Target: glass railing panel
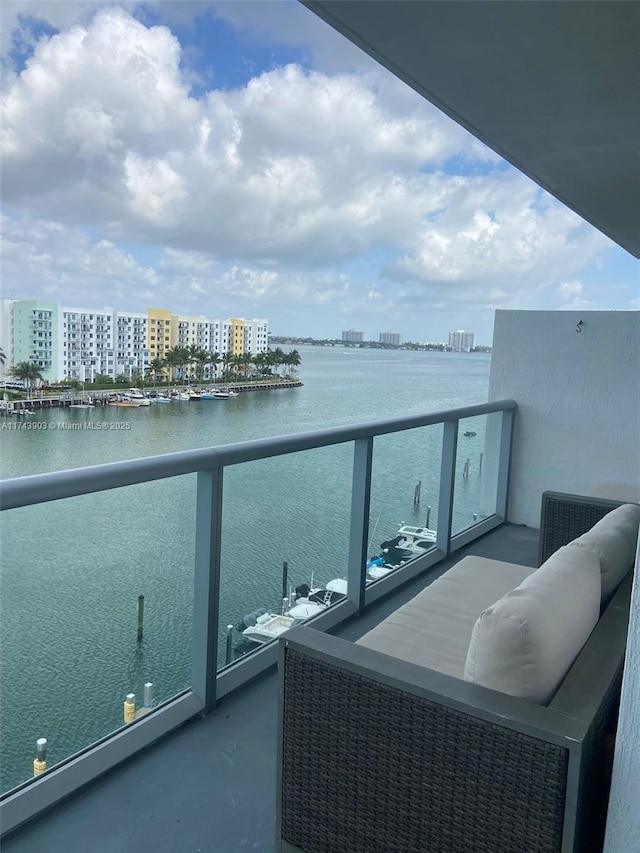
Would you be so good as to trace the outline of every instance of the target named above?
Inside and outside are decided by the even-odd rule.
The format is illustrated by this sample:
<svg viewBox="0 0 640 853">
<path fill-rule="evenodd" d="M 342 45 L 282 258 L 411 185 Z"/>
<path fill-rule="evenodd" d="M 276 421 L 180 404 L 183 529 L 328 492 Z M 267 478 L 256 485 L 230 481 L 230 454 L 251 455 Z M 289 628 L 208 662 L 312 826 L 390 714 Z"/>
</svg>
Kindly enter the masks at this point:
<svg viewBox="0 0 640 853">
<path fill-rule="evenodd" d="M 502 413 L 493 413 L 460 420 L 459 424 L 452 522 L 452 536 L 460 533 L 474 526 L 496 512 L 496 503 L 499 450 L 501 433 Z"/>
<path fill-rule="evenodd" d="M 0 536 L 2 542 L 0 620 L 2 642 L 0 735 L 3 793 L 32 777 L 37 738 L 47 738 L 47 770 L 124 725 L 125 696 L 135 694 L 138 715 L 179 694 L 190 686 L 195 524 L 195 474 L 2 512 L 0 519 Z M 143 594 L 142 637 L 138 640 L 139 598 Z M 146 682 L 154 686 L 147 693 L 148 709 L 144 709 Z"/>
<path fill-rule="evenodd" d="M 376 437 L 374 442 L 372 472 L 368 548 L 367 582 L 376 580 L 435 546 L 435 532 L 437 527 L 443 427 L 438 424 Z"/>
<path fill-rule="evenodd" d="M 221 667 L 258 648 L 271 638 L 275 638 L 296 619 L 314 615 L 328 602 L 340 600 L 346 589 L 353 452 L 353 443 L 348 443 L 227 467 L 224 474 L 218 662 Z M 297 594 L 297 602 L 292 599 L 283 607 L 283 592 L 288 596 Z M 334 595 L 311 591 L 329 589 Z M 288 565 L 285 579 L 283 570 L 284 562 Z"/>
</svg>

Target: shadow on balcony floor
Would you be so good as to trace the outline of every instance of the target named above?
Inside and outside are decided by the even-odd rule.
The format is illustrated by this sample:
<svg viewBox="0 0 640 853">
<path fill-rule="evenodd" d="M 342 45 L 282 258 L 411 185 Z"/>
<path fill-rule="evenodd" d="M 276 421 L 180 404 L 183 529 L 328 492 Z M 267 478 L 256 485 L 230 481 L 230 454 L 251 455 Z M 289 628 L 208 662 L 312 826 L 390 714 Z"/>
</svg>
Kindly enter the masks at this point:
<svg viewBox="0 0 640 853">
<path fill-rule="evenodd" d="M 209 717 L 195 719 L 99 779 L 6 838 L 2 845 L 3 853 L 30 853 L 36 849 L 56 853 L 130 853 L 149 850 L 158 853 L 231 853 L 275 850 L 275 806 L 277 683 L 273 670 L 224 700 Z M 468 553 L 536 566 L 538 530 L 506 524 L 456 553 L 451 561 L 441 564 L 442 571 Z M 352 640 L 358 637 L 424 587 L 424 578 L 418 578 L 369 609 L 365 615 L 338 628 L 337 633 Z"/>
</svg>

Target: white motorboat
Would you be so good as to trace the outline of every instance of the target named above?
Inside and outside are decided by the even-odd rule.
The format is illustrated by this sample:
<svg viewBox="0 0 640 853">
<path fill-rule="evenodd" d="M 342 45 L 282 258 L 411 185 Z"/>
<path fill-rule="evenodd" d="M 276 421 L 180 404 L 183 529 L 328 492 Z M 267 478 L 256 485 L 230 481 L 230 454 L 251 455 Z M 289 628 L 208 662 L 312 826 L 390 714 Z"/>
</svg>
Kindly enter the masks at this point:
<svg viewBox="0 0 640 853">
<path fill-rule="evenodd" d="M 237 393 L 227 388 L 221 388 L 214 390 L 212 395 L 214 399 L 225 399 L 238 396 Z"/>
<path fill-rule="evenodd" d="M 335 579 L 328 582 L 325 587 L 311 589 L 307 584 L 302 584 L 283 603 L 283 614 L 270 613 L 261 608 L 247 615 L 237 623 L 236 628 L 246 639 L 256 643 L 264 644 L 276 638 L 294 625 L 319 614 L 332 604 L 344 597 L 347 591 L 347 581 L 343 579 Z"/>
<path fill-rule="evenodd" d="M 392 570 L 405 562 L 418 556 L 435 546 L 436 540 L 436 531 L 426 527 L 418 527 L 400 523 L 396 537 L 389 540 L 382 542 L 380 555 L 384 564 L 377 563 L 377 560 L 372 560 L 371 565 L 367 570 L 367 574 L 370 579 L 376 580 L 388 573 L 385 568 Z"/>
<path fill-rule="evenodd" d="M 149 406 L 151 402 L 149 398 L 145 397 L 144 393 L 140 389 L 132 388 L 125 393 L 124 398 L 136 402 L 141 406 Z"/>
<path fill-rule="evenodd" d="M 397 535 L 401 538 L 398 547 L 418 553 L 431 548 L 435 543 L 437 534 L 435 530 L 424 527 L 417 527 L 403 524 L 399 526 Z"/>
<path fill-rule="evenodd" d="M 264 613 L 256 618 L 255 624 L 249 626 L 242 631 L 242 635 L 247 639 L 260 644 L 266 643 L 278 637 L 298 621 L 295 617 L 268 613 Z"/>
</svg>

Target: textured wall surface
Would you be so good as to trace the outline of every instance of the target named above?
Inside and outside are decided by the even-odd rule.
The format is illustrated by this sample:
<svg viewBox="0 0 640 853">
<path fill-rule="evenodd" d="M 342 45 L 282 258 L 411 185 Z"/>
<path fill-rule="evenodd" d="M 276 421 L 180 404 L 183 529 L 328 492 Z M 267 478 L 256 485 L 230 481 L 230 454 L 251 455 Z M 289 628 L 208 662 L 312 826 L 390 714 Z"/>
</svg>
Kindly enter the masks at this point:
<svg viewBox="0 0 640 853">
<path fill-rule="evenodd" d="M 596 312 L 496 311 L 489 399 L 514 398 L 518 404 L 514 438 L 509 509 L 509 521 L 538 527 L 541 493 L 546 490 L 584 493 L 596 483 L 615 483 L 636 486 L 640 483 L 640 312 Z M 575 328 L 582 319 L 581 332 Z"/>
<path fill-rule="evenodd" d="M 489 399 L 514 398 L 518 404 L 512 459 L 512 471 L 508 520 L 533 526 L 539 525 L 540 494 L 549 489 L 583 494 L 598 483 L 620 484 L 632 487 L 640 486 L 640 312 L 544 312 L 496 311 Z M 633 853 L 640 849 L 640 602 L 640 559 L 637 555 L 627 653 L 604 853 Z M 581 332 L 575 329 L 581 319 Z"/>
<path fill-rule="evenodd" d="M 640 728 L 638 722 L 640 718 L 640 547 L 636 557 L 636 569 L 621 699 L 621 705 L 615 749 L 614 766 L 609 805 L 604 853 L 634 853 L 640 849 Z"/>
</svg>

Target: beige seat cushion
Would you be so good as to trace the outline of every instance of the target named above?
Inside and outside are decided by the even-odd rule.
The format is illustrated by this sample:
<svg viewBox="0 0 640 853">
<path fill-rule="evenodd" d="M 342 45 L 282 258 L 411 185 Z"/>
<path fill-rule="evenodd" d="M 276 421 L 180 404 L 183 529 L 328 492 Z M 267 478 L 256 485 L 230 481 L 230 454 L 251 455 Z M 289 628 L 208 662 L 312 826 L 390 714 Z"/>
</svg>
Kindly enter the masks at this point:
<svg viewBox="0 0 640 853">
<path fill-rule="evenodd" d="M 598 556 L 600 562 L 602 591 L 602 601 L 605 605 L 634 562 L 640 521 L 640 506 L 633 504 L 625 504 L 609 512 L 587 532 L 573 541 L 571 545 L 591 551 Z"/>
<path fill-rule="evenodd" d="M 520 583 L 536 569 L 479 557 L 470 556 L 464 558 L 447 572 L 357 641 L 360 644 L 406 661 L 418 664 L 463 679 L 466 656 L 474 624 L 481 611 Z"/>
<path fill-rule="evenodd" d="M 544 564 L 517 587 L 483 611 L 474 626 L 464 671 L 464 679 L 507 694 L 545 704 L 549 702 L 598 621 L 600 606 L 600 564 L 597 556 L 588 550 L 567 545 L 555 552 Z"/>
</svg>

